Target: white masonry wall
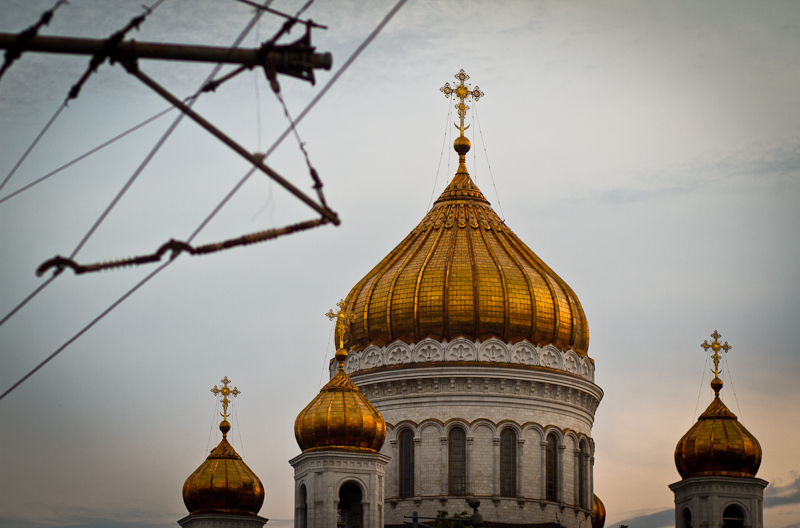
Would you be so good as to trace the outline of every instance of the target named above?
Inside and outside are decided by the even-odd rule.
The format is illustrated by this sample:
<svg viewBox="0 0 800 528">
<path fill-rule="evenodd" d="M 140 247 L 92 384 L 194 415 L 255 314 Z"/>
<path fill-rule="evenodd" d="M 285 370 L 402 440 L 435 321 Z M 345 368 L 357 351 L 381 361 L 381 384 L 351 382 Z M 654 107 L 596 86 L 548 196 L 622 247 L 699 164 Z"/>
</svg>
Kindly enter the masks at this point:
<svg viewBox="0 0 800 528">
<path fill-rule="evenodd" d="M 592 471 L 594 444 L 590 436 L 595 412 L 603 393 L 594 383 L 594 367 L 590 360 L 571 351 L 559 351 L 553 347 L 538 348 L 526 342 L 512 346 L 504 343 L 502 351 L 494 339 L 483 344 L 457 340 L 450 344 L 433 342 L 441 352 L 426 364 L 419 344 L 401 346 L 396 343 L 382 349 L 371 347 L 349 357 L 345 365 L 354 381 L 387 421 L 387 439 L 381 451 L 391 459 L 386 468 L 386 524 L 400 524 L 416 510 L 422 516 L 434 516 L 441 508 L 453 513 L 469 510 L 467 502 L 472 496 L 481 499 L 481 514 L 488 521 L 513 523 L 560 522 L 569 528 L 590 525 L 592 500 L 584 501 L 588 508 L 580 508 L 577 461 L 586 456 L 588 468 L 587 496 L 592 497 Z M 447 441 L 449 429 L 457 425 L 464 427 L 467 443 L 467 496 L 448 496 Z M 405 499 L 398 498 L 397 435 L 403 428 L 410 428 L 414 435 L 415 464 L 414 497 Z M 500 497 L 500 435 L 504 427 L 512 427 L 517 434 L 517 497 Z M 559 483 L 556 501 L 545 501 L 545 438 L 548 433 L 557 434 Z M 522 357 L 525 362 L 476 361 L 486 344 L 492 342 L 492 357 L 510 359 Z M 453 343 L 459 345 L 460 360 L 453 353 L 447 362 L 440 361 L 454 348 Z M 383 362 L 394 351 L 387 369 L 375 358 L 379 351 Z M 431 353 L 431 340 L 425 340 L 427 355 Z M 542 356 L 549 366 L 542 366 Z"/>
</svg>

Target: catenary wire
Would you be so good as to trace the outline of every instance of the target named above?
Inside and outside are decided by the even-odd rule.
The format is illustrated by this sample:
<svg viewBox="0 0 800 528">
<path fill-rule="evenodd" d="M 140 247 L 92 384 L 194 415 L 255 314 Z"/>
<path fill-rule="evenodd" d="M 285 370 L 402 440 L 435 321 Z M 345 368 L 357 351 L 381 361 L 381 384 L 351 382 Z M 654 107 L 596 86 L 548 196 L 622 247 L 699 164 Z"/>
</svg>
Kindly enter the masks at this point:
<svg viewBox="0 0 800 528">
<path fill-rule="evenodd" d="M 498 206 L 500 210 L 503 221 L 505 217 L 500 200 L 498 191 L 497 190 L 490 163 L 488 158 L 488 154 L 486 150 L 485 142 L 482 133 L 482 129 L 480 123 L 479 116 L 477 112 L 477 102 L 475 102 L 473 112 L 478 124 L 478 128 L 485 155 L 490 176 L 497 200 Z"/>
<path fill-rule="evenodd" d="M 109 140 L 79 156 L 32 182 L 0 199 L 0 204 L 11 198 L 23 192 L 57 174 L 89 156 L 97 152 L 152 122 L 172 111 L 176 109 L 173 105 L 129 129 Z"/>
<path fill-rule="evenodd" d="M 32 370 L 8 389 L 0 395 L 0 401 L 4 398 L 76 340 L 147 282 L 175 260 L 169 260 L 154 270 L 88 324 Z M 386 15 L 376 28 L 354 52 L 320 92 L 307 106 L 297 119 L 297 123 L 310 111 L 327 91 L 368 45 L 406 2 L 408 0 L 399 0 L 392 10 Z M 201 224 L 189 238 L 189 243 L 199 233 L 255 171 L 253 167 L 236 185 L 223 200 Z M 274 143 L 264 158 L 268 156 L 290 132 L 288 128 Z M 242 39 L 247 34 L 243 31 Z"/>
<path fill-rule="evenodd" d="M 185 115 L 181 113 L 173 122 L 129 179 L 75 248 L 68 258 L 73 259 L 133 183 L 141 173 Z M 0 320 L 0 325 L 6 322 L 12 314 L 17 312 L 44 289 L 53 280 L 49 280 L 38 288 L 15 307 L 9 315 Z M 231 48 L 235 50 L 255 25 L 262 15 L 262 11 L 257 11 L 251 20 L 234 42 Z M 191 107 L 207 83 L 213 79 L 222 67 L 221 63 L 216 65 L 212 72 L 203 83 L 198 91 L 187 104 Z M 267 0 L 266 6 L 273 0 Z"/>
<path fill-rule="evenodd" d="M 96 56 L 91 59 L 89 67 L 76 84 L 71 89 L 64 101 L 24 153 L 0 185 L 0 192 L 7 183 L 59 116 L 63 110 L 67 107 L 70 100 L 77 98 L 81 88 L 91 74 L 97 70 L 101 63 L 105 61 L 106 56 Z M 133 29 L 138 29 L 140 25 L 164 0 L 157 0 L 155 4 L 151 7 L 143 6 L 145 13 L 134 18 L 121 30 L 115 33 L 110 37 L 109 41 L 120 41 L 127 33 Z M 51 16 L 53 11 L 61 5 L 59 1 L 51 11 Z M 45 20 L 44 15 L 40 24 Z"/>
</svg>

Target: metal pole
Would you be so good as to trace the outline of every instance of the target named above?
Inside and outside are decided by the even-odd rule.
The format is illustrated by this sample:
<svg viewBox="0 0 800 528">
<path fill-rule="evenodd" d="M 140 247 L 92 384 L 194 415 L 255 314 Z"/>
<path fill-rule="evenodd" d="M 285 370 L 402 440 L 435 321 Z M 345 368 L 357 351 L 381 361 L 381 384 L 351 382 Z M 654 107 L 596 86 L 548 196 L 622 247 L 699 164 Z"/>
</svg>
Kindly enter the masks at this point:
<svg viewBox="0 0 800 528">
<path fill-rule="evenodd" d="M 188 116 L 231 148 L 298 198 L 335 225 L 339 225 L 340 221 L 336 213 L 315 202 L 295 186 L 272 169 L 263 163 L 260 156 L 252 154 L 181 101 L 148 76 L 139 70 L 135 62 L 122 63 L 128 71 Z"/>
<path fill-rule="evenodd" d="M 21 52 L 35 52 L 86 55 L 112 55 L 115 60 L 122 61 L 140 58 L 148 59 L 240 64 L 250 67 L 270 65 L 274 67 L 277 73 L 296 75 L 298 69 L 321 69 L 330 70 L 333 56 L 329 53 L 314 53 L 314 49 L 301 39 L 297 43 L 272 47 L 267 49 L 249 48 L 244 49 L 236 48 L 139 42 L 133 40 L 116 43 L 110 50 L 108 42 L 102 39 L 36 36 L 28 40 L 20 39 L 18 34 L 0 33 L 0 49 L 15 49 Z"/>
</svg>

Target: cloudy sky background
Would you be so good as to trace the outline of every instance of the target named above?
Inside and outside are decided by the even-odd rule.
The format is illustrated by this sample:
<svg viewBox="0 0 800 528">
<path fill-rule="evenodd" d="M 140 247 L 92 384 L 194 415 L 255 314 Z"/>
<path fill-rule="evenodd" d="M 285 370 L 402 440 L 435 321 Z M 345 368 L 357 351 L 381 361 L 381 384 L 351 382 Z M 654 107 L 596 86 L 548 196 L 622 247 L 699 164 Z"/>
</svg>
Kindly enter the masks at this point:
<svg viewBox="0 0 800 528">
<path fill-rule="evenodd" d="M 765 501 L 765 526 L 800 527 L 800 455 L 795 446 L 800 427 L 800 229 L 800 6 L 794 2 L 749 3 L 425 2 L 410 0 L 298 128 L 342 224 L 205 257 L 182 256 L 0 403 L 0 525 L 18 528 L 49 526 L 169 526 L 185 515 L 180 486 L 219 439 L 212 388 L 226 374 L 239 389 L 231 440 L 268 490 L 261 514 L 276 526 L 288 526 L 293 513 L 291 458 L 299 452 L 291 430 L 295 416 L 318 391 L 332 349 L 327 311 L 417 224 L 456 168 L 446 98 L 437 90 L 462 67 L 485 93 L 470 131 L 469 171 L 509 226 L 576 291 L 588 316 L 598 383 L 606 393 L 595 418 L 595 489 L 609 510 L 607 526 L 658 528 L 673 525 L 671 483 L 679 479 L 672 457 L 675 444 L 713 397 L 700 343 L 716 328 L 733 347 L 726 359 L 724 401 L 760 441 L 765 455 L 758 476 L 771 482 Z M 44 280 L 34 276 L 37 265 L 56 254 L 69 255 L 176 116 L 174 112 L 0 206 L 0 315 L 5 315 Z M 170 238 L 186 239 L 249 168 L 245 162 L 189 120 L 184 120 L 76 258 L 82 263 L 148 253 Z M 4 391 L 155 268 L 150 266 L 77 277 L 67 270 L 0 329 L 0 391 Z M 104 65 L 65 111 L 0 194 L 12 192 L 169 106 L 120 67 Z M 0 79 L 0 178 L 4 178 L 86 68 L 88 58 L 26 54 Z M 198 101 L 196 109 L 252 151 L 267 149 L 288 124 L 261 73 L 247 73 Z M 252 16 L 252 9 L 232 1 L 166 0 L 134 36 L 137 40 L 229 45 Z M 312 212 L 263 176 L 255 174 L 195 241 L 202 244 L 312 218 Z M 306 14 L 331 29 L 312 33 L 318 50 L 333 52 L 335 72 L 394 3 L 317 1 Z M 141 11 L 141 0 L 70 0 L 41 34 L 105 38 Z M 212 67 L 148 61 L 141 68 L 182 98 L 194 92 Z M 33 23 L 52 0 L 0 0 L 0 32 L 19 32 Z M 310 179 L 297 143 L 290 137 L 266 162 L 309 193 Z M 317 86 L 282 77 L 283 95 L 297 116 L 334 72 L 319 72 Z M 282 21 L 267 16 L 244 42 L 249 47 L 273 34 Z M 272 6 L 291 13 L 302 3 L 278 0 Z"/>
</svg>

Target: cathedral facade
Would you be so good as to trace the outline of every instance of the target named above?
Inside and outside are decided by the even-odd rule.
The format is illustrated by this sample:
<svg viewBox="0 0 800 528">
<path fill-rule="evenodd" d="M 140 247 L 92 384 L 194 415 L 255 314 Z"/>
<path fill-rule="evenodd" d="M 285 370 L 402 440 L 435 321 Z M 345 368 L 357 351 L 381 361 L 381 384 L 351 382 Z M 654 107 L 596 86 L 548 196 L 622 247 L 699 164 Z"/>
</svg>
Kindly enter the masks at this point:
<svg viewBox="0 0 800 528">
<path fill-rule="evenodd" d="M 588 355 L 588 322 L 574 291 L 506 226 L 467 172 L 465 157 L 471 146 L 464 134 L 465 99 L 483 96 L 478 88 L 469 89 L 462 69 L 457 86 L 442 88 L 446 95 L 454 94 L 461 119 L 461 134 L 453 145 L 460 158 L 457 173 L 420 224 L 352 289 L 339 308 L 345 354 L 331 364 L 334 379 L 342 369 L 386 422 L 386 440 L 377 452 L 386 456 L 382 493 L 384 525 L 401 525 L 415 513 L 429 518 L 446 509 L 450 514 L 468 511 L 471 499 L 481 501 L 480 512 L 487 521 L 515 524 L 560 523 L 567 527 L 602 525 L 602 505 L 593 493 L 594 444 L 591 434 L 595 411 L 604 393 L 594 382 L 594 362 Z M 308 492 L 308 482 L 298 482 L 297 501 Z M 376 496 L 362 484 L 361 497 Z M 307 503 L 302 506 L 310 512 L 317 506 Z"/>
</svg>

